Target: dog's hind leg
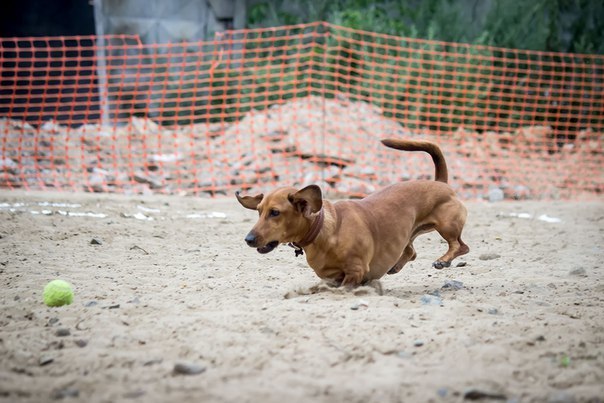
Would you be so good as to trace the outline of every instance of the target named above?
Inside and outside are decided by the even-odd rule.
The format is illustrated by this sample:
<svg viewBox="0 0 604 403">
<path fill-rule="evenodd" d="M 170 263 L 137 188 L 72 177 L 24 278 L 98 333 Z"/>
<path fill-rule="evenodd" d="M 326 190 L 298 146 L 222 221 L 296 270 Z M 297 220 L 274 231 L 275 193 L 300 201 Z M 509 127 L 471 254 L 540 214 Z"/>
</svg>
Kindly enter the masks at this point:
<svg viewBox="0 0 604 403">
<path fill-rule="evenodd" d="M 448 242 L 449 246 L 447 253 L 433 263 L 432 265 L 434 268 L 441 269 L 447 267 L 451 265 L 452 260 L 459 256 L 469 253 L 469 247 L 462 241 L 460 236 L 454 239 L 451 238 L 447 239 L 444 235 L 443 237 Z"/>
<path fill-rule="evenodd" d="M 461 228 L 437 228 L 437 230 L 442 237 L 447 241 L 449 247 L 446 253 L 432 264 L 434 268 L 441 269 L 450 266 L 453 259 L 457 257 L 468 253 L 470 249 L 461 239 Z"/>
<path fill-rule="evenodd" d="M 341 285 L 342 286 L 351 288 L 363 284 L 366 279 L 366 276 L 369 272 L 369 267 L 368 262 L 364 261 L 364 259 L 359 257 L 354 257 L 347 260 L 345 268 L 343 269 L 344 275 Z"/>
<path fill-rule="evenodd" d="M 447 209 L 441 211 L 448 211 L 444 216 L 440 217 L 439 221 L 435 228 L 438 233 L 447 241 L 449 247 L 446 253 L 432 264 L 434 268 L 441 269 L 450 266 L 453 259 L 457 257 L 468 253 L 470 249 L 461 239 L 461 235 L 466 217 L 466 211 L 460 203 L 455 206 L 449 205 Z M 455 211 L 455 213 L 451 215 L 451 210 Z"/>
<path fill-rule="evenodd" d="M 412 243 L 409 243 L 404 250 L 402 255 L 400 259 L 396 263 L 387 273 L 391 275 L 399 272 L 404 266 L 407 262 L 415 260 L 417 255 L 415 251 Z"/>
</svg>

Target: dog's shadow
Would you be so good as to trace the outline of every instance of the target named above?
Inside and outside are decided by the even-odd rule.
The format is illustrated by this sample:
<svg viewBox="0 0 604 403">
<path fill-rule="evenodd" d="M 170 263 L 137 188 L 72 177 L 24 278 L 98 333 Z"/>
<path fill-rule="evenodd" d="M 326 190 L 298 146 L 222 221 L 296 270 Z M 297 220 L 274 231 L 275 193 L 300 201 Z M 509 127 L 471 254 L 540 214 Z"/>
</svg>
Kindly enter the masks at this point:
<svg viewBox="0 0 604 403">
<path fill-rule="evenodd" d="M 389 288 L 384 288 L 382 284 L 379 280 L 374 280 L 366 284 L 353 288 L 342 287 L 323 281 L 309 287 L 304 286 L 297 287 L 289 291 L 284 294 L 284 299 L 291 299 L 306 296 L 321 294 L 325 294 L 344 296 L 386 296 L 401 299 L 408 300 L 421 297 L 427 294 L 439 297 L 441 293 L 455 292 L 457 290 L 445 287 L 433 288 L 425 285 L 405 286 Z"/>
<path fill-rule="evenodd" d="M 351 288 L 339 286 L 323 281 L 319 282 L 319 283 L 309 287 L 298 287 L 285 293 L 283 298 L 290 299 L 305 296 L 319 294 L 346 295 L 359 296 L 366 296 L 370 295 L 379 296 L 383 295 L 384 291 L 381 282 L 378 280 L 373 280 L 361 286 Z"/>
</svg>

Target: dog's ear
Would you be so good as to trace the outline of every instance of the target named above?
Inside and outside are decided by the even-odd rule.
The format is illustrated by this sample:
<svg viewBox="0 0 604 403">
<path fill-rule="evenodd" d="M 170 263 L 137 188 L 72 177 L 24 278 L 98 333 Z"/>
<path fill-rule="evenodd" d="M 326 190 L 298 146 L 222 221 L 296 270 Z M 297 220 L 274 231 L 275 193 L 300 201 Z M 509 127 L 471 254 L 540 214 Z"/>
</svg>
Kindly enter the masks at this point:
<svg viewBox="0 0 604 403">
<path fill-rule="evenodd" d="M 288 199 L 297 211 L 307 217 L 321 210 L 322 206 L 322 193 L 320 189 L 317 185 L 310 185 L 294 193 L 288 194 Z"/>
<path fill-rule="evenodd" d="M 240 196 L 240 192 L 236 192 L 236 197 L 240 204 L 244 207 L 248 209 L 255 210 L 260 202 L 261 202 L 263 198 L 263 194 L 261 194 L 254 196 Z"/>
</svg>

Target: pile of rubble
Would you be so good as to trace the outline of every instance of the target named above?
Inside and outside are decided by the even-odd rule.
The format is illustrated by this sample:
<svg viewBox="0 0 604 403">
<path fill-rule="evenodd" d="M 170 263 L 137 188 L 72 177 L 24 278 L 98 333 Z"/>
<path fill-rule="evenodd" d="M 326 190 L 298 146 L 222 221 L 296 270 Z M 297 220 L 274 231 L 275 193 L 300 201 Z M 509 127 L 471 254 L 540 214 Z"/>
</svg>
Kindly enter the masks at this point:
<svg viewBox="0 0 604 403">
<path fill-rule="evenodd" d="M 438 143 L 444 151 L 449 167 L 451 185 L 464 197 L 488 197 L 495 188 L 506 198 L 554 198 L 575 196 L 578 192 L 601 193 L 604 189 L 602 135 L 588 130 L 579 132 L 576 139 L 561 145 L 556 142 L 551 128 L 538 126 L 521 128 L 513 133 L 471 132 L 461 128 L 452 134 L 438 135 L 430 132 L 412 133 L 393 120 L 384 117 L 380 109 L 366 102 L 354 102 L 343 97 L 332 99 L 310 96 L 271 106 L 263 111 L 253 110 L 235 123 L 198 124 L 168 128 L 163 127 L 149 119 L 132 118 L 125 125 L 108 127 L 95 124 L 71 128 L 49 121 L 36 128 L 26 123 L 5 119 L 0 120 L 0 140 L 2 144 L 0 160 L 0 187 L 12 187 L 73 189 L 97 192 L 151 193 L 230 193 L 236 190 L 262 192 L 280 185 L 302 186 L 316 182 L 331 196 L 362 196 L 392 182 L 432 177 L 434 169 L 430 158 L 422 153 L 405 153 L 385 148 L 378 140 L 390 137 L 427 139 Z"/>
</svg>

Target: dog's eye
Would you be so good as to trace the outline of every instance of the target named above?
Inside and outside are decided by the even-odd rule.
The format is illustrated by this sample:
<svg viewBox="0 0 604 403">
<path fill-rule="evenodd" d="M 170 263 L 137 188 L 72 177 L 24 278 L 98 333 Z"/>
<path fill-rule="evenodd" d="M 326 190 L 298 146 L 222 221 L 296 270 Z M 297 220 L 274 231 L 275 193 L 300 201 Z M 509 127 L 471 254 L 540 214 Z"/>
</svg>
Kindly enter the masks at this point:
<svg viewBox="0 0 604 403">
<path fill-rule="evenodd" d="M 269 216 L 274 217 L 276 217 L 280 215 L 280 212 L 278 210 L 272 209 L 269 212 Z"/>
</svg>

